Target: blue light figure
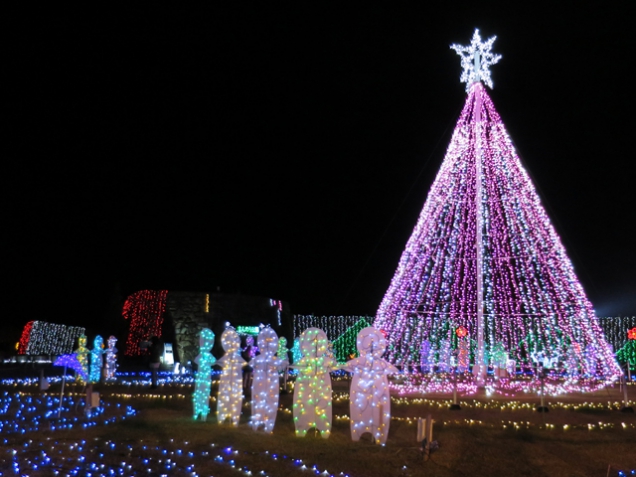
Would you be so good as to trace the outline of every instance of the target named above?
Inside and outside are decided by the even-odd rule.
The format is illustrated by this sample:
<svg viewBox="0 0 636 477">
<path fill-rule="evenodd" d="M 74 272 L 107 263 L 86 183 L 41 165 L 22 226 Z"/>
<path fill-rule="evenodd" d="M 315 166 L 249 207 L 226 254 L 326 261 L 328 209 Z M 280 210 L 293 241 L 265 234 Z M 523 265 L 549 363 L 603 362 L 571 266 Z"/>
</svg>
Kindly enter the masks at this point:
<svg viewBox="0 0 636 477">
<path fill-rule="evenodd" d="M 103 338 L 99 335 L 97 335 L 94 340 L 93 350 L 91 350 L 89 382 L 96 383 L 100 381 L 103 364 Z"/>
<path fill-rule="evenodd" d="M 214 342 L 215 335 L 209 328 L 203 328 L 200 333 L 199 341 L 200 347 L 200 354 L 194 359 L 198 367 L 195 377 L 195 390 L 193 396 L 194 420 L 200 419 L 205 422 L 210 411 L 209 401 L 211 388 L 211 370 L 216 361 L 211 352 Z"/>
</svg>

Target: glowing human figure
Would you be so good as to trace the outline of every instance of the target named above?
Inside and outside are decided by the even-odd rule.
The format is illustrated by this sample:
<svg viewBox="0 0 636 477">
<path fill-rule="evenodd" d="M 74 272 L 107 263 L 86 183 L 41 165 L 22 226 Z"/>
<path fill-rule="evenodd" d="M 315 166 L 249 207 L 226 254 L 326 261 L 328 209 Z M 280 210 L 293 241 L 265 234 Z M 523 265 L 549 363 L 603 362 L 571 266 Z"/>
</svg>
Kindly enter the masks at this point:
<svg viewBox="0 0 636 477">
<path fill-rule="evenodd" d="M 217 404 L 217 418 L 219 423 L 223 423 L 226 419 L 230 419 L 233 426 L 238 426 L 241 410 L 243 397 L 242 374 L 242 369 L 247 363 L 241 356 L 240 337 L 234 328 L 228 328 L 221 334 L 221 344 L 226 353 L 216 362 L 222 369 L 222 373 L 220 379 Z"/>
<path fill-rule="evenodd" d="M 294 388 L 294 395 L 293 414 L 296 436 L 304 437 L 309 429 L 313 427 L 320 431 L 322 438 L 328 438 L 330 434 L 332 418 L 332 391 L 330 371 L 337 368 L 337 361 L 329 355 L 328 338 L 323 330 L 316 328 L 308 328 L 299 337 L 300 349 L 302 356 L 292 367 L 298 369 L 298 375 Z"/>
<path fill-rule="evenodd" d="M 385 444 L 387 439 L 391 417 L 390 406 L 390 393 L 387 375 L 397 373 L 398 369 L 381 357 L 386 348 L 386 341 L 383 334 L 377 329 L 373 327 L 366 327 L 359 332 L 356 341 L 359 357 L 347 362 L 344 368 L 353 374 L 350 391 L 350 424 L 352 441 L 358 441 L 363 433 L 370 432 L 377 444 Z"/>
<path fill-rule="evenodd" d="M 203 328 L 200 333 L 199 340 L 200 353 L 195 359 L 198 369 L 195 376 L 195 389 L 193 395 L 193 403 L 194 413 L 193 417 L 195 420 L 200 416 L 202 421 L 206 421 L 210 408 L 209 404 L 211 387 L 211 370 L 216 361 L 211 352 L 214 342 L 215 335 L 209 328 Z"/>
<path fill-rule="evenodd" d="M 90 382 L 96 383 L 100 381 L 103 364 L 103 356 L 104 352 L 103 345 L 103 338 L 99 335 L 97 335 L 94 340 L 93 348 L 90 353 L 90 371 L 89 378 Z"/>
<path fill-rule="evenodd" d="M 251 425 L 255 432 L 262 425 L 264 431 L 269 433 L 273 432 L 278 407 L 280 386 L 279 371 L 285 368 L 288 364 L 286 357 L 275 356 L 279 349 L 279 339 L 275 331 L 267 327 L 259 332 L 257 343 L 261 353 L 251 359 L 249 364 L 253 368 L 252 395 L 251 408 L 252 412 Z"/>
<path fill-rule="evenodd" d="M 431 344 L 429 340 L 423 340 L 420 349 L 420 365 L 422 373 L 427 373 L 431 371 L 430 360 L 431 348 Z"/>
<path fill-rule="evenodd" d="M 116 337 L 111 335 L 108 339 L 108 347 L 105 351 L 106 356 L 105 373 L 105 380 L 114 380 L 117 367 L 117 354 L 118 350 L 115 346 L 117 339 Z"/>
<path fill-rule="evenodd" d="M 85 382 L 89 380 L 89 368 L 88 357 L 90 352 L 86 346 L 87 342 L 87 337 L 84 335 L 80 335 L 78 338 L 78 347 L 75 351 L 76 358 L 82 368 L 82 373 L 78 373 L 78 382 Z"/>
</svg>

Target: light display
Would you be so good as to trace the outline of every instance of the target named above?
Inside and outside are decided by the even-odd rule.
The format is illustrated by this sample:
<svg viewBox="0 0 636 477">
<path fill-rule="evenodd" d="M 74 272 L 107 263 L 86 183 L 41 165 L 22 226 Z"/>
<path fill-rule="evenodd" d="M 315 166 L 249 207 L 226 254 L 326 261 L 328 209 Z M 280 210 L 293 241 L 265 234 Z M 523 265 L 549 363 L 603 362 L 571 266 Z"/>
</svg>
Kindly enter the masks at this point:
<svg viewBox="0 0 636 477">
<path fill-rule="evenodd" d="M 347 332 L 347 330 L 354 326 L 363 319 L 368 323 L 373 322 L 373 317 L 363 316 L 325 316 L 303 315 L 294 315 L 293 321 L 294 337 L 298 337 L 304 330 L 313 327 L 321 329 L 325 332 L 329 340 L 334 341 L 339 337 Z M 354 333 L 354 339 L 357 332 Z"/>
<path fill-rule="evenodd" d="M 82 371 L 79 375 L 79 380 L 87 382 L 89 381 L 89 356 L 90 352 L 86 346 L 87 342 L 87 338 L 85 335 L 81 335 L 78 339 L 78 346 L 74 354 L 82 369 Z"/>
<path fill-rule="evenodd" d="M 126 319 L 130 320 L 130 326 L 126 346 L 126 356 L 133 356 L 141 355 L 143 352 L 140 346 L 140 342 L 149 340 L 151 336 L 162 337 L 162 327 L 166 306 L 167 290 L 141 290 L 129 296 L 125 301 L 122 312 L 122 316 Z"/>
<path fill-rule="evenodd" d="M 343 368 L 353 374 L 350 395 L 350 424 L 352 441 L 358 441 L 364 433 L 370 432 L 377 444 L 385 444 L 387 440 L 391 417 L 390 404 L 390 392 L 387 376 L 398 372 L 397 368 L 381 358 L 386 348 L 386 341 L 382 333 L 372 327 L 366 327 L 359 332 L 356 340 L 359 357 L 348 362 Z"/>
<path fill-rule="evenodd" d="M 626 329 L 636 328 L 636 316 L 629 317 L 625 316 L 626 317 L 605 317 L 599 318 L 599 321 L 607 341 L 612 346 L 614 350 L 617 350 L 624 346 L 628 339 L 628 338 L 625 332 Z"/>
<path fill-rule="evenodd" d="M 492 37 L 485 42 L 482 42 L 478 29 L 476 29 L 470 45 L 466 46 L 454 44 L 450 46 L 461 56 L 462 74 L 459 81 L 467 84 L 466 91 L 469 91 L 472 85 L 477 82 L 482 81 L 492 89 L 493 85 L 490 75 L 490 71 L 489 67 L 495 64 L 501 59 L 501 55 L 491 53 L 492 46 L 497 36 Z"/>
<path fill-rule="evenodd" d="M 200 418 L 205 422 L 210 411 L 210 399 L 212 368 L 216 361 L 211 352 L 214 342 L 215 335 L 209 328 L 203 328 L 200 333 L 199 340 L 199 353 L 195 359 L 198 368 L 196 373 L 193 397 L 194 419 Z"/>
<path fill-rule="evenodd" d="M 21 355 L 54 355 L 67 354 L 73 352 L 73 347 L 77 338 L 85 333 L 85 328 L 38 321 L 30 321 L 25 325 L 19 341 L 17 353 Z"/>
<path fill-rule="evenodd" d="M 625 364 L 631 367 L 636 365 L 636 327 L 627 331 L 627 336 L 628 340 L 622 348 L 618 350 L 616 354 L 617 358 L 620 362 Z"/>
<path fill-rule="evenodd" d="M 242 368 L 247 364 L 240 354 L 240 337 L 234 328 L 231 327 L 224 330 L 221 336 L 221 343 L 225 353 L 216 363 L 222 368 L 218 392 L 217 409 L 217 419 L 219 424 L 223 423 L 226 419 L 230 420 L 233 426 L 238 426 L 241 410 L 243 397 L 242 374 Z"/>
<path fill-rule="evenodd" d="M 73 353 L 74 354 L 70 354 L 60 355 L 53 363 L 53 365 L 72 369 L 77 373 L 80 382 L 87 381 L 89 377 L 86 371 L 86 367 L 79 361 L 77 354 Z"/>
<path fill-rule="evenodd" d="M 317 328 L 308 328 L 299 336 L 300 350 L 303 356 L 292 366 L 298 370 L 298 375 L 294 387 L 293 417 L 296 436 L 304 437 L 309 429 L 314 428 L 318 430 L 323 438 L 328 438 L 331 432 L 332 412 L 332 391 L 330 371 L 336 369 L 337 364 L 334 358 L 329 355 L 329 341 L 325 332 Z"/>
<path fill-rule="evenodd" d="M 292 363 L 296 363 L 297 362 L 301 359 L 302 355 L 302 353 L 300 347 L 300 342 L 299 338 L 295 338 L 291 350 L 292 359 Z"/>
<path fill-rule="evenodd" d="M 488 353 L 499 343 L 518 366 L 530 368 L 529 355 L 540 349 L 549 357 L 568 354 L 575 342 L 589 352 L 586 363 L 581 353 L 570 354 L 592 379 L 570 384 L 569 390 L 588 389 L 609 384 L 619 376 L 620 370 L 604 337 L 591 304 L 575 274 L 573 267 L 514 148 L 513 144 L 480 79 L 489 82 L 488 66 L 500 58 L 488 54 L 493 38 L 482 45 L 477 32 L 470 47 L 454 48 L 462 55 L 463 79 L 469 83 L 467 99 L 458 121 L 445 157 L 389 287 L 379 307 L 374 325 L 386 333 L 388 345 L 386 358 L 408 372 L 418 365 L 422 341 L 429 340 L 438 350 L 438 361 L 443 364 L 445 342 L 452 339 L 450 330 L 464 326 L 476 342 L 472 362 L 478 378 L 484 379 Z M 477 60 L 477 67 L 468 61 L 471 53 Z"/>
<path fill-rule="evenodd" d="M 117 354 L 118 350 L 115 346 L 117 339 L 116 337 L 111 335 L 108 339 L 108 347 L 105 351 L 106 357 L 106 361 L 104 374 L 107 381 L 115 380 L 115 374 L 118 366 L 117 363 Z"/>
<path fill-rule="evenodd" d="M 104 361 L 103 356 L 104 352 L 103 345 L 103 338 L 98 334 L 94 339 L 93 348 L 90 353 L 90 366 L 89 381 L 95 383 L 100 381 Z"/>
<path fill-rule="evenodd" d="M 358 321 L 332 342 L 335 357 L 338 363 L 344 364 L 347 360 L 358 356 L 357 352 L 356 341 L 357 335 L 361 330 L 370 325 L 368 321 L 363 318 Z"/>
<path fill-rule="evenodd" d="M 249 363 L 253 370 L 253 378 L 251 392 L 252 397 L 251 406 L 251 425 L 253 430 L 257 430 L 262 426 L 265 432 L 272 433 L 276 419 L 279 400 L 280 383 L 279 372 L 289 364 L 285 355 L 275 356 L 279 349 L 279 340 L 276 332 L 267 326 L 259 332 L 257 342 L 260 354 L 252 358 Z"/>
</svg>

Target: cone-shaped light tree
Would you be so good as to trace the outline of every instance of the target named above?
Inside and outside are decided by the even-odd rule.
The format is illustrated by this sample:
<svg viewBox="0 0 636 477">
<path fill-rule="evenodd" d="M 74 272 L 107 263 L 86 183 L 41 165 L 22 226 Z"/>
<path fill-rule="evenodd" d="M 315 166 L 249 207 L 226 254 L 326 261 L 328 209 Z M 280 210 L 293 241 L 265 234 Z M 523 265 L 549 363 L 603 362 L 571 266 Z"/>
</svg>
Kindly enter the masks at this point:
<svg viewBox="0 0 636 477">
<path fill-rule="evenodd" d="M 477 29 L 469 46 L 452 46 L 462 58 L 462 81 L 467 82 L 467 99 L 458 121 L 445 157 L 390 285 L 379 307 L 374 325 L 385 333 L 388 343 L 386 358 L 406 370 L 416 370 L 423 341 L 431 343 L 431 362 L 444 354 L 443 346 L 452 346 L 454 331 L 461 326 L 467 328 L 472 344 L 472 367 L 478 383 L 485 379 L 486 367 L 494 362 L 495 349 L 499 363 L 502 351 L 519 366 L 529 365 L 533 357 L 542 356 L 555 366 L 568 367 L 570 372 L 589 382 L 613 381 L 620 372 L 613 354 L 605 339 L 592 306 L 575 274 L 572 264 L 542 205 L 538 195 L 482 82 L 492 88 L 489 67 L 501 58 L 490 51 L 495 37 L 483 43 Z"/>
</svg>

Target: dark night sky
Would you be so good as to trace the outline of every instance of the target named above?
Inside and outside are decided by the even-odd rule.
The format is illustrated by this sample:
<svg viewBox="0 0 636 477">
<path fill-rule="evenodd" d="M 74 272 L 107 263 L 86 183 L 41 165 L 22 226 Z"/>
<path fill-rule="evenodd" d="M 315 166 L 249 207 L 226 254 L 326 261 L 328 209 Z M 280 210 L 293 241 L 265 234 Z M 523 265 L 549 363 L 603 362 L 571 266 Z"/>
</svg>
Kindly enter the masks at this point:
<svg viewBox="0 0 636 477">
<path fill-rule="evenodd" d="M 458 55 L 448 47 L 452 43 L 468 44 L 476 26 L 484 39 L 497 34 L 493 50 L 504 58 L 491 69 L 495 88 L 489 92 L 599 315 L 636 315 L 636 243 L 633 63 L 636 57 L 633 2 L 617 2 L 557 2 L 548 10 L 528 5 L 496 10 L 453 3 L 439 11 L 425 6 L 335 6 L 270 3 L 212 7 L 207 10 L 166 9 L 158 6 L 54 10 L 15 18 L 3 71 L 12 147 L 5 160 L 4 322 L 22 325 L 31 318 L 85 326 L 100 320 L 118 282 L 124 295 L 143 288 L 178 290 L 227 290 L 288 300 L 296 314 L 375 314 L 438 169 L 465 98 Z"/>
</svg>

